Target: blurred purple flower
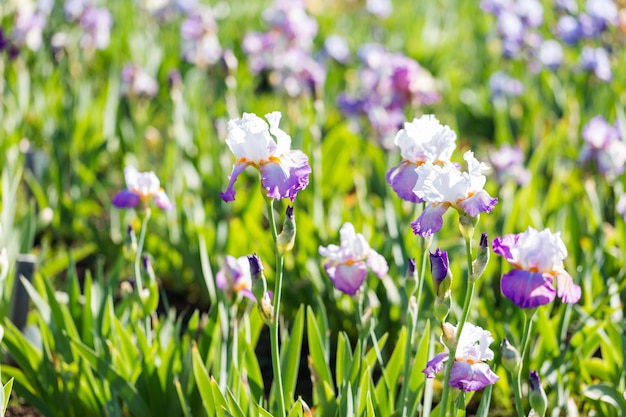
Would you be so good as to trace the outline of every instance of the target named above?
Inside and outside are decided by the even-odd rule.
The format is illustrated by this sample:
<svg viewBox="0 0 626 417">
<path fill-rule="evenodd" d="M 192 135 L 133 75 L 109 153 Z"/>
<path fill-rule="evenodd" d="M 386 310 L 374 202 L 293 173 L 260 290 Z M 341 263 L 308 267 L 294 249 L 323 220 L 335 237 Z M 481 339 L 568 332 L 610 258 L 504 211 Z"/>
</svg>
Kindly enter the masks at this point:
<svg viewBox="0 0 626 417">
<path fill-rule="evenodd" d="M 113 205 L 118 208 L 134 208 L 142 201 L 145 205 L 154 197 L 158 208 L 165 210 L 169 210 L 174 207 L 169 198 L 161 186 L 158 178 L 154 172 L 139 172 L 134 166 L 127 166 L 124 170 L 124 172 L 127 189 L 119 192 L 115 195 L 112 201 Z"/>
<path fill-rule="evenodd" d="M 622 194 L 619 198 L 618 203 L 617 201 L 616 209 L 617 213 L 621 216 L 624 221 L 626 222 L 626 194 Z"/>
<path fill-rule="evenodd" d="M 220 193 L 220 197 L 226 202 L 234 201 L 235 197 L 234 183 L 247 166 L 253 166 L 259 170 L 261 175 L 261 185 L 267 192 L 267 197 L 279 199 L 288 197 L 293 201 L 299 191 L 305 189 L 308 184 L 311 171 L 307 156 L 299 150 L 291 150 L 291 137 L 278 127 L 281 116 L 281 112 L 273 112 L 265 116 L 269 124 L 254 114 L 244 113 L 241 119 L 231 120 L 228 124 L 228 133 L 226 142 L 236 158 L 226 191 Z"/>
<path fill-rule="evenodd" d="M 571 14 L 574 14 L 578 12 L 578 6 L 576 0 L 556 0 L 555 3 L 555 8 Z"/>
<path fill-rule="evenodd" d="M 346 64 L 350 58 L 350 50 L 347 41 L 342 37 L 338 35 L 331 35 L 326 38 L 324 43 L 324 47 L 327 54 L 333 59 L 342 64 Z"/>
<path fill-rule="evenodd" d="M 224 265 L 218 272 L 215 277 L 217 287 L 226 293 L 227 297 L 231 297 L 235 294 L 240 294 L 251 300 L 256 302 L 256 298 L 252 291 L 252 276 L 250 268 L 250 263 L 247 256 L 236 258 L 227 254 Z"/>
<path fill-rule="evenodd" d="M 68 21 L 76 21 L 80 19 L 84 12 L 93 6 L 93 0 L 65 0 L 64 5 L 64 10 L 65 16 Z"/>
<path fill-rule="evenodd" d="M 388 273 L 388 266 L 384 257 L 372 249 L 370 247 L 362 234 L 356 233 L 354 227 L 351 223 L 346 222 L 340 230 L 340 246 L 330 244 L 328 247 L 319 246 L 319 254 L 327 259 L 324 265 L 326 271 L 337 289 L 349 295 L 354 295 L 362 285 L 366 277 L 368 266 L 378 277 L 382 278 Z"/>
<path fill-rule="evenodd" d="M 581 27 L 578 20 L 574 17 L 570 15 L 564 15 L 559 18 L 555 31 L 556 35 L 564 42 L 569 45 L 575 45 L 580 39 L 583 35 Z"/>
<path fill-rule="evenodd" d="M 380 18 L 386 18 L 390 16 L 393 11 L 393 6 L 390 0 L 366 0 L 366 10 L 370 13 Z"/>
<path fill-rule="evenodd" d="M 580 64 L 583 69 L 589 71 L 593 71 L 596 77 L 601 81 L 608 82 L 612 80 L 612 71 L 608 53 L 605 48 L 600 47 L 594 48 L 586 46 L 581 50 L 580 60 Z"/>
<path fill-rule="evenodd" d="M 469 322 L 466 322 L 457 343 L 455 356 L 448 383 L 451 387 L 461 389 L 467 392 L 480 390 L 498 381 L 500 377 L 493 373 L 485 361 L 494 359 L 494 352 L 488 347 L 494 340 L 490 332 Z M 449 358 L 449 351 L 446 347 L 444 352 L 438 354 L 429 361 L 423 371 L 427 378 L 434 378 L 436 373 L 442 372 L 445 363 Z M 446 323 L 452 334 L 456 337 L 457 327 Z"/>
<path fill-rule="evenodd" d="M 42 46 L 42 32 L 46 22 L 46 17 L 43 13 L 35 11 L 23 9 L 24 10 L 18 10 L 15 25 L 11 33 L 12 42 L 15 46 L 19 47 L 24 45 L 33 51 L 37 51 Z"/>
<path fill-rule="evenodd" d="M 562 65 L 564 57 L 562 46 L 555 40 L 547 40 L 542 43 L 539 49 L 538 54 L 538 58 L 542 65 L 551 70 L 556 70 Z"/>
<path fill-rule="evenodd" d="M 80 19 L 80 24 L 84 32 L 84 34 L 81 40 L 81 46 L 86 49 L 90 49 L 94 48 L 100 50 L 107 48 L 110 42 L 110 32 L 112 24 L 112 18 L 111 14 L 107 9 L 101 8 L 88 8 L 82 15 Z"/>
<path fill-rule="evenodd" d="M 489 153 L 488 157 L 491 164 L 494 169 L 497 182 L 501 185 L 509 179 L 513 179 L 521 186 L 526 184 L 530 181 L 531 175 L 530 171 L 524 166 L 524 154 L 519 146 L 513 147 L 507 144 L 501 146 L 498 150 L 492 149 Z"/>
<path fill-rule="evenodd" d="M 502 71 L 497 71 L 491 75 L 489 82 L 489 86 L 492 97 L 502 97 L 511 98 L 519 96 L 524 92 L 524 86 L 522 82 L 510 76 Z"/>
<path fill-rule="evenodd" d="M 213 65 L 218 62 L 222 55 L 222 49 L 217 36 L 217 25 L 211 8 L 205 7 L 190 14 L 182 23 L 180 27 L 180 31 L 183 42 L 182 49 L 182 55 L 185 60 L 200 67 L 205 67 Z"/>
<path fill-rule="evenodd" d="M 600 32 L 604 31 L 609 26 L 615 26 L 618 22 L 618 10 L 616 4 L 611 0 L 587 0 L 585 8 L 588 15 L 593 19 L 594 23 Z"/>
<path fill-rule="evenodd" d="M 595 160 L 601 173 L 610 179 L 613 179 L 623 173 L 626 165 L 626 143 L 617 127 L 609 124 L 602 116 L 596 116 L 589 121 L 582 129 L 582 136 L 585 142 L 580 157 L 581 161 Z"/>
<path fill-rule="evenodd" d="M 159 87 L 156 81 L 142 68 L 135 64 L 126 64 L 123 68 L 121 73 L 122 87 L 122 93 L 128 96 L 139 96 L 152 97 L 156 95 Z"/>
<path fill-rule="evenodd" d="M 501 281 L 501 289 L 504 295 L 520 308 L 533 308 L 550 303 L 557 295 L 564 303 L 575 303 L 581 298 L 581 288 L 573 282 L 572 278 L 564 269 L 563 261 L 567 254 L 567 250 L 561 238 L 559 233 L 552 233 L 548 228 L 540 232 L 530 227 L 522 234 L 510 234 L 495 238 L 493 242 L 493 251 L 506 259 L 515 269 L 502 276 Z"/>
</svg>

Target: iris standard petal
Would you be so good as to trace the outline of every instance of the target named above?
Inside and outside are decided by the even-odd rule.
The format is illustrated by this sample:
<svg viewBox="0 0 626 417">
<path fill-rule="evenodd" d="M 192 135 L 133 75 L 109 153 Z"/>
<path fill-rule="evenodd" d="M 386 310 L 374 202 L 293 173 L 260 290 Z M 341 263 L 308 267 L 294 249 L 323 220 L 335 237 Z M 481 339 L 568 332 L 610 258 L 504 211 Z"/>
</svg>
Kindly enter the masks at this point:
<svg viewBox="0 0 626 417">
<path fill-rule="evenodd" d="M 428 205 L 417 219 L 410 224 L 414 233 L 423 237 L 425 236 L 429 236 L 437 232 L 441 229 L 443 222 L 442 216 L 448 208 L 448 205 L 444 204 L 439 204 L 435 205 Z"/>
<path fill-rule="evenodd" d="M 563 302 L 568 303 L 574 303 L 578 302 L 581 297 L 581 287 L 575 284 L 571 276 L 567 272 L 563 271 L 559 271 L 556 275 L 557 295 Z"/>
<path fill-rule="evenodd" d="M 418 176 L 415 171 L 416 165 L 408 161 L 404 161 L 399 164 L 388 171 L 386 175 L 386 179 L 388 183 L 400 198 L 406 201 L 417 203 L 424 202 L 413 191 L 417 181 Z"/>
<path fill-rule="evenodd" d="M 364 262 L 358 262 L 350 264 L 336 263 L 330 261 L 325 263 L 325 269 L 337 289 L 349 295 L 354 295 L 356 293 L 363 283 L 367 274 L 367 269 Z"/>
<path fill-rule="evenodd" d="M 501 291 L 505 296 L 513 301 L 513 303 L 522 308 L 532 308 L 547 304 L 555 298 L 556 292 L 552 284 L 552 276 L 548 274 L 536 273 L 519 269 L 515 269 L 502 276 L 501 283 Z"/>
<path fill-rule="evenodd" d="M 480 212 L 486 213 L 490 212 L 494 207 L 498 200 L 497 198 L 492 198 L 485 190 L 480 190 L 474 194 L 470 197 L 458 203 L 458 207 L 465 211 L 469 216 L 473 217 L 477 216 Z"/>
<path fill-rule="evenodd" d="M 388 265 L 386 259 L 381 255 L 375 251 L 371 250 L 367 257 L 367 264 L 372 270 L 379 278 L 383 278 L 387 274 L 388 270 Z"/>
<path fill-rule="evenodd" d="M 229 182 L 226 191 L 220 193 L 220 196 L 224 202 L 230 202 L 235 200 L 235 195 L 234 184 L 239 176 L 245 169 L 249 164 L 245 162 L 234 162 L 233 169 L 229 177 Z"/>
<path fill-rule="evenodd" d="M 455 388 L 461 389 L 465 391 L 476 391 L 494 383 L 499 380 L 499 377 L 493 373 L 488 365 L 482 362 L 471 363 L 466 361 L 456 361 L 452 366 L 450 374 L 449 385 Z"/>
<path fill-rule="evenodd" d="M 132 191 L 128 190 L 124 190 L 117 193 L 114 197 L 112 201 L 113 205 L 118 208 L 132 208 L 137 206 L 140 200 L 140 195 Z"/>
<path fill-rule="evenodd" d="M 517 264 L 518 260 L 514 258 L 511 252 L 511 248 L 516 245 L 519 239 L 520 234 L 508 234 L 501 237 L 496 237 L 493 241 L 492 248 L 495 253 L 500 255 L 504 257 L 509 263 L 513 264 Z"/>
<path fill-rule="evenodd" d="M 449 354 L 448 352 L 441 352 L 433 357 L 430 361 L 428 361 L 425 368 L 421 371 L 425 374 L 427 378 L 434 378 L 436 374 L 443 370 L 445 361 L 448 360 Z"/>
<path fill-rule="evenodd" d="M 167 195 L 164 190 L 159 190 L 155 195 L 155 202 L 158 208 L 162 209 L 163 210 L 171 210 L 174 206 L 173 204 Z"/>
</svg>

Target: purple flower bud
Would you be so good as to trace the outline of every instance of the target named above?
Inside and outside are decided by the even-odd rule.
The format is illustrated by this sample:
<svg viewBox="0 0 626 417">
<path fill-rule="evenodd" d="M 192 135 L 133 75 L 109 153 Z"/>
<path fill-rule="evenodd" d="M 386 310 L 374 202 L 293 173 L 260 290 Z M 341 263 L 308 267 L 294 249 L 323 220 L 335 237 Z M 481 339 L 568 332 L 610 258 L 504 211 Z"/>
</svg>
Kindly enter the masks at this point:
<svg viewBox="0 0 626 417">
<path fill-rule="evenodd" d="M 438 297 L 444 297 L 449 296 L 449 292 L 452 278 L 449 268 L 448 253 L 438 248 L 434 253 L 430 253 L 431 272 L 433 280 L 433 285 L 435 292 Z"/>
<path fill-rule="evenodd" d="M 253 255 L 249 255 L 247 256 L 250 266 L 250 273 L 253 280 L 257 278 L 264 270 L 264 269 L 260 260 L 259 256 L 255 253 Z"/>
<path fill-rule="evenodd" d="M 416 262 L 414 258 L 409 258 L 407 264 L 407 270 L 405 276 L 405 288 L 406 292 L 409 297 L 413 294 L 416 289 L 417 285 L 417 273 Z"/>
<path fill-rule="evenodd" d="M 543 417 L 547 409 L 548 403 L 546 394 L 541 385 L 541 382 L 537 370 L 530 371 L 530 376 L 529 380 L 530 390 L 528 396 L 529 402 L 532 408 L 538 416 Z"/>
</svg>

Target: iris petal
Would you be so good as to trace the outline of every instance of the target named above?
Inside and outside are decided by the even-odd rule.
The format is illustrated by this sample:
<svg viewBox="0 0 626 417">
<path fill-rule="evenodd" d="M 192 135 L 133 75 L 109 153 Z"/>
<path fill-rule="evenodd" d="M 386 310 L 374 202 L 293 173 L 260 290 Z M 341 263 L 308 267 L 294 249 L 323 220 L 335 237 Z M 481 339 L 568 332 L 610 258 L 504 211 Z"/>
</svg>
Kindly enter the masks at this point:
<svg viewBox="0 0 626 417">
<path fill-rule="evenodd" d="M 501 283 L 501 289 L 503 294 L 521 308 L 532 308 L 547 304 L 555 298 L 556 292 L 552 284 L 552 276 L 548 274 L 536 273 L 524 270 L 515 269 L 502 276 Z"/>
<path fill-rule="evenodd" d="M 249 164 L 244 162 L 240 163 L 234 162 L 233 169 L 230 175 L 228 185 L 226 191 L 220 193 L 220 196 L 224 202 L 230 202 L 235 200 L 235 195 L 234 184 L 239 176 L 245 169 Z"/>
<path fill-rule="evenodd" d="M 448 207 L 442 204 L 436 205 L 428 205 L 421 214 L 418 219 L 411 223 L 412 228 L 414 233 L 423 237 L 425 236 L 429 236 L 437 232 L 441 229 L 443 223 L 443 219 L 442 217 Z"/>
<path fill-rule="evenodd" d="M 112 201 L 113 205 L 118 208 L 131 208 L 136 207 L 139 203 L 140 199 L 140 195 L 132 191 L 128 190 L 124 190 L 117 193 L 114 197 Z"/>
</svg>

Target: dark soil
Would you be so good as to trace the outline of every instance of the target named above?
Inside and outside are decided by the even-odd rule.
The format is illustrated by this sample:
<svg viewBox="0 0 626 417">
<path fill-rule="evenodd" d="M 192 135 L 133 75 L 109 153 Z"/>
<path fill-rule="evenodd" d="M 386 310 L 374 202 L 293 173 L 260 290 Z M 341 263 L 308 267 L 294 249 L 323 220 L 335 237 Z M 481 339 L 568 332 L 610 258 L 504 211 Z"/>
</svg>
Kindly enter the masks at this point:
<svg viewBox="0 0 626 417">
<path fill-rule="evenodd" d="M 15 404 L 10 404 L 6 411 L 5 417 L 43 417 L 43 415 L 35 408 L 29 405 Z"/>
</svg>

